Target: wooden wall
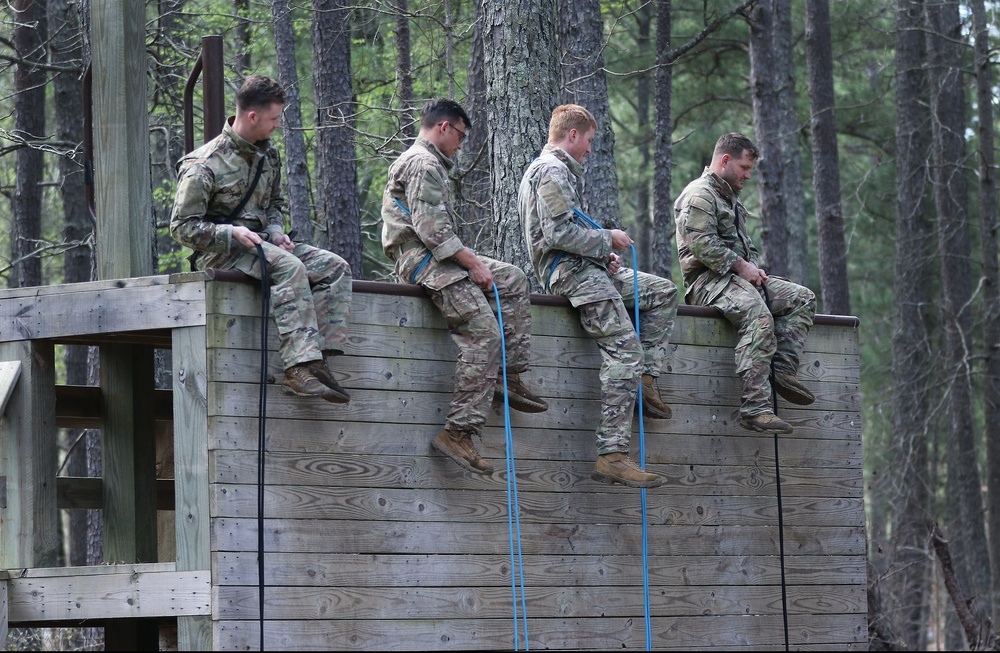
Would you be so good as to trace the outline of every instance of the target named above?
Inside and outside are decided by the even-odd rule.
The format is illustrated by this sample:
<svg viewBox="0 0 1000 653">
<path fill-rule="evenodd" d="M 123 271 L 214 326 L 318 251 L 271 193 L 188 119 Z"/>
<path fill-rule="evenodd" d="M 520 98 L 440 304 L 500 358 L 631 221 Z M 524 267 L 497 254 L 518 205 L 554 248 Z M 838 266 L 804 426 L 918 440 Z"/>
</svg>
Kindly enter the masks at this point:
<svg viewBox="0 0 1000 653">
<path fill-rule="evenodd" d="M 490 478 L 468 473 L 430 447 L 444 420 L 451 394 L 456 347 L 426 298 L 354 292 L 349 354 L 335 360 L 335 372 L 353 396 L 349 406 L 284 395 L 274 384 L 267 389 L 263 646 L 268 649 L 407 650 L 527 648 L 582 649 L 645 648 L 643 513 L 646 521 L 651 644 L 653 649 L 769 650 L 785 646 L 774 437 L 741 429 L 737 417 L 739 389 L 733 362 L 734 331 L 724 320 L 682 307 L 673 338 L 672 370 L 661 379 L 661 391 L 675 412 L 672 420 L 645 423 L 646 467 L 669 478 L 663 487 L 642 492 L 591 481 L 599 407 L 599 353 L 577 324 L 576 310 L 557 306 L 533 306 L 533 369 L 523 377 L 551 403 L 543 414 L 511 413 L 518 521 L 509 510 L 503 420 L 493 414 L 478 448 L 498 469 Z M 819 398 L 807 411 L 781 401 L 778 413 L 796 428 L 779 443 L 788 642 L 793 650 L 866 650 L 866 561 L 857 327 L 823 323 L 822 317 L 810 335 L 799 375 Z M 261 642 L 257 558 L 257 463 L 260 343 L 258 290 L 243 284 L 209 283 L 206 325 L 174 338 L 176 396 L 185 382 L 206 413 L 207 427 L 192 439 L 178 430 L 178 474 L 207 474 L 207 497 L 185 497 L 178 480 L 178 570 L 188 568 L 209 546 L 213 584 L 211 647 L 226 650 L 258 648 Z M 211 544 L 199 545 L 198 508 L 204 501 Z M 523 570 L 524 604 L 518 588 L 515 624 L 511 548 L 517 581 Z M 270 368 L 281 380 L 272 321 Z M 639 458 L 639 422 L 633 428 L 633 457 Z M 208 348 L 197 351 L 202 333 Z M 194 380 L 203 371 L 208 385 Z"/>
</svg>

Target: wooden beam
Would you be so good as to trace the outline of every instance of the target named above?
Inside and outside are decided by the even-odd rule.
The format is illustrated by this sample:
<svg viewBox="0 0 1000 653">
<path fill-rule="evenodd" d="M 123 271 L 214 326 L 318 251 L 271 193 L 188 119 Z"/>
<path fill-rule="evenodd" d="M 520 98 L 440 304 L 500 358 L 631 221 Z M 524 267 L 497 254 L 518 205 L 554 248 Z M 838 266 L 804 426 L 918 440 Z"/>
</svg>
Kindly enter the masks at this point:
<svg viewBox="0 0 1000 653">
<path fill-rule="evenodd" d="M 153 563 L 148 564 L 108 565 L 43 569 L 26 569 L 7 581 L 9 622 L 13 627 L 24 623 L 53 625 L 59 622 L 75 624 L 87 620 L 151 618 L 211 614 L 211 574 L 209 570 L 191 571 L 176 571 L 174 563 Z"/>
<path fill-rule="evenodd" d="M 57 477 L 56 481 L 57 491 L 57 504 L 59 509 L 102 509 L 103 478 L 97 477 Z M 156 479 L 156 509 L 160 511 L 173 511 L 175 506 L 174 484 L 172 479 Z"/>
<path fill-rule="evenodd" d="M 97 386 L 57 385 L 55 389 L 55 418 L 57 428 L 102 428 L 101 396 L 101 388 Z M 159 421 L 173 421 L 173 402 L 171 390 L 155 389 L 153 393 L 154 397 L 154 420 Z"/>
</svg>

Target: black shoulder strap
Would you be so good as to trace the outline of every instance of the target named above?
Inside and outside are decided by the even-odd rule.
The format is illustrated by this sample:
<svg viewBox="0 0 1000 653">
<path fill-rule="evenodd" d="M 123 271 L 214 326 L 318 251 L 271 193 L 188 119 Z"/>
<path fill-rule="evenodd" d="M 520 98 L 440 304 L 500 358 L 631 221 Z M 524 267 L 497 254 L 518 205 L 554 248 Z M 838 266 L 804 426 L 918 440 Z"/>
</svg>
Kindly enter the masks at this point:
<svg viewBox="0 0 1000 653">
<path fill-rule="evenodd" d="M 237 206 L 232 212 L 229 217 L 229 219 L 236 219 L 252 195 L 261 176 L 263 165 L 266 156 L 262 156 L 258 163 L 254 178 L 247 192 Z"/>
<path fill-rule="evenodd" d="M 259 160 L 253 180 L 247 192 L 237 206 L 231 213 L 228 218 L 230 220 L 237 218 L 254 192 L 260 178 L 262 171 L 265 155 Z M 196 249 L 188 258 L 191 271 L 196 271 L 196 263 L 199 253 Z"/>
</svg>

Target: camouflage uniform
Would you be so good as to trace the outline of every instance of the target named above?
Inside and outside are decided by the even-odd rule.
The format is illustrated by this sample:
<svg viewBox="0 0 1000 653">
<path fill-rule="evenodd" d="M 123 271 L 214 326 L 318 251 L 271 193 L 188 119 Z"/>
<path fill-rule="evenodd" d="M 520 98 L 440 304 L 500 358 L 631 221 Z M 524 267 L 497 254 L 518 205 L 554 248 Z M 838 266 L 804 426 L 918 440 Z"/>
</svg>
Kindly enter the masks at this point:
<svg viewBox="0 0 1000 653">
<path fill-rule="evenodd" d="M 395 262 L 394 274 L 399 282 L 417 284 L 423 287 L 448 324 L 452 338 L 459 348 L 454 392 L 446 422 L 446 428 L 480 435 L 491 406 L 501 362 L 501 342 L 498 321 L 494 313 L 495 297 L 492 288 L 485 291 L 473 282 L 465 268 L 450 259 L 466 247 L 455 232 L 459 217 L 452 208 L 448 172 L 454 163 L 426 138 L 418 138 L 390 167 L 382 204 L 382 245 L 387 256 Z M 491 271 L 500 298 L 508 372 L 527 371 L 529 365 L 531 320 L 528 283 L 523 271 L 508 263 L 477 255 Z"/>
<path fill-rule="evenodd" d="M 776 372 L 797 375 L 802 348 L 815 314 L 815 294 L 809 289 L 778 276 L 770 276 L 766 285 L 770 306 L 765 301 L 764 293 L 730 269 L 740 257 L 758 266 L 758 252 L 746 229 L 747 212 L 728 183 L 706 168 L 702 176 L 689 183 L 674 205 L 679 260 L 684 276 L 687 304 L 717 307 L 736 328 L 739 339 L 735 348 L 736 370 L 742 380 L 742 404 L 739 412 L 745 418 L 772 412 L 771 384 L 768 379 L 772 358 Z"/>
<path fill-rule="evenodd" d="M 351 271 L 348 262 L 331 252 L 298 242 L 291 253 L 269 242 L 271 235 L 283 233 L 285 201 L 281 189 L 280 160 L 278 152 L 267 140 L 254 145 L 235 134 L 231 116 L 221 134 L 178 161 L 178 185 L 171 215 L 170 232 L 174 239 L 195 251 L 194 267 L 239 270 L 254 278 L 261 279 L 260 262 L 255 248 L 248 249 L 232 238 L 232 226 L 243 226 L 255 232 L 266 242 L 261 244 L 268 262 L 272 311 L 279 334 L 279 351 L 286 369 L 300 363 L 323 360 L 323 351 L 342 352 L 346 339 L 351 300 Z M 251 185 L 260 157 L 265 159 L 258 185 L 239 216 L 228 218 Z"/>
<path fill-rule="evenodd" d="M 613 276 L 606 269 L 612 249 L 611 232 L 582 224 L 572 212 L 580 203 L 576 185 L 583 172 L 582 166 L 560 148 L 547 144 L 539 157 L 530 164 L 519 183 L 518 206 L 530 257 L 539 280 L 554 294 L 566 296 L 579 311 L 582 328 L 595 339 L 602 355 L 600 378 L 602 393 L 602 414 L 596 437 L 598 455 L 629 451 L 633 411 L 642 373 L 657 377 L 664 368 L 678 303 L 677 289 L 670 280 L 638 272 L 640 338 L 625 308 L 635 308 L 633 270 L 622 266 Z"/>
</svg>

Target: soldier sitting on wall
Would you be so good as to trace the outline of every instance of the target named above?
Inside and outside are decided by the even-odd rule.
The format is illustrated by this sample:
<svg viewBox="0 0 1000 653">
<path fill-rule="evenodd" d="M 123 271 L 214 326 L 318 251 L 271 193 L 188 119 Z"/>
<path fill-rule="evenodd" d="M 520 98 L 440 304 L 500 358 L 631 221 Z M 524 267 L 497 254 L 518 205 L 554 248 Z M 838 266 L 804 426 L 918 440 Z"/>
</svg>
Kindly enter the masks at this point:
<svg viewBox="0 0 1000 653">
<path fill-rule="evenodd" d="M 279 153 L 268 139 L 279 125 L 286 94 L 277 82 L 260 74 L 247 77 L 236 95 L 236 115 L 229 117 L 222 133 L 178 161 L 178 183 L 169 230 L 174 239 L 195 251 L 191 267 L 237 270 L 259 280 L 264 272 L 255 246 L 262 245 L 270 284 L 270 300 L 279 335 L 279 351 L 285 366 L 284 391 L 292 395 L 320 397 L 333 403 L 347 403 L 350 398 L 331 373 L 326 360 L 343 352 L 350 310 L 352 277 L 349 264 L 337 254 L 293 240 L 284 231 L 284 207 Z"/>
</svg>

